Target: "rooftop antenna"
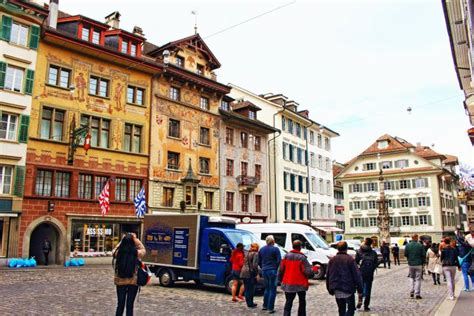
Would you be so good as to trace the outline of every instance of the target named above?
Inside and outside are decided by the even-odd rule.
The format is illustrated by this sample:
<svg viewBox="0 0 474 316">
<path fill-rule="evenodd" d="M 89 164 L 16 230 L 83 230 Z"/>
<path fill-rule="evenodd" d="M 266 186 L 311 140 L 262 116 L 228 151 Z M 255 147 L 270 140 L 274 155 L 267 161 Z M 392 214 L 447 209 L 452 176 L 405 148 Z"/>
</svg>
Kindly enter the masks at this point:
<svg viewBox="0 0 474 316">
<path fill-rule="evenodd" d="M 197 10 L 193 10 L 192 9 L 191 14 L 194 15 L 195 19 L 195 23 L 194 28 L 195 34 L 197 34 L 197 18 L 198 12 Z"/>
</svg>

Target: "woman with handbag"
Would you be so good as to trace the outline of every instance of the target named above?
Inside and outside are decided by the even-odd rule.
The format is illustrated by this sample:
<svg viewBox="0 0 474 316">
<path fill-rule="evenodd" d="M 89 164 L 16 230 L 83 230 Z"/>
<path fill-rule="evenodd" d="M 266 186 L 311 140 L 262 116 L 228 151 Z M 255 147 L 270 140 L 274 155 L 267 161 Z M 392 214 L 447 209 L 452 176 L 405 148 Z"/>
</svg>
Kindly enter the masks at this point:
<svg viewBox="0 0 474 316">
<path fill-rule="evenodd" d="M 113 252 L 113 263 L 115 272 L 114 281 L 117 293 L 117 303 L 116 316 L 123 315 L 126 305 L 126 315 L 129 316 L 133 315 L 134 302 L 138 291 L 137 278 L 138 260 L 144 257 L 146 251 L 142 243 L 137 237 L 135 233 L 127 233 L 122 239 Z"/>
<path fill-rule="evenodd" d="M 251 243 L 249 251 L 245 257 L 243 266 L 241 272 L 240 276 L 244 283 L 245 288 L 244 293 L 246 303 L 249 308 L 254 308 L 258 305 L 254 303 L 255 285 L 257 282 L 257 278 L 259 274 L 259 268 L 258 264 L 259 260 L 259 256 L 258 253 L 259 247 L 258 243 Z"/>
<path fill-rule="evenodd" d="M 442 272 L 442 267 L 440 261 L 438 250 L 438 244 L 434 243 L 433 243 L 431 247 L 428 250 L 426 255 L 428 264 L 427 267 L 429 273 L 431 273 L 433 279 L 434 285 L 440 285 L 440 275 Z"/>
</svg>

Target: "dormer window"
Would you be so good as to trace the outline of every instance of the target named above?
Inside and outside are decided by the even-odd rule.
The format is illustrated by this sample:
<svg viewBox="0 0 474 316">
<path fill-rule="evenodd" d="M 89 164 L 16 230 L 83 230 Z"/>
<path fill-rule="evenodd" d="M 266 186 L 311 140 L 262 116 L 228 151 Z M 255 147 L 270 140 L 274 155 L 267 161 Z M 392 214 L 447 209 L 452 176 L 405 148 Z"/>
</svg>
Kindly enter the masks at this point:
<svg viewBox="0 0 474 316">
<path fill-rule="evenodd" d="M 17 22 L 13 22 L 11 28 L 10 42 L 19 45 L 23 46 L 27 46 L 27 40 L 29 31 L 29 27 L 18 23 Z"/>
<path fill-rule="evenodd" d="M 100 32 L 96 31 L 93 31 L 92 36 L 92 43 L 97 44 L 101 43 L 100 42 Z"/>
<path fill-rule="evenodd" d="M 90 29 L 88 28 L 84 27 L 83 26 L 82 31 L 81 39 L 85 41 L 89 41 L 90 33 Z"/>
<path fill-rule="evenodd" d="M 249 112 L 249 118 L 253 120 L 257 119 L 256 118 L 256 112 L 251 110 Z"/>
<path fill-rule="evenodd" d="M 128 42 L 126 41 L 122 41 L 122 44 L 121 51 L 123 54 L 127 54 L 128 52 Z"/>
<path fill-rule="evenodd" d="M 136 56 L 137 52 L 137 45 L 135 44 L 131 44 L 130 47 L 130 55 L 132 56 Z"/>
<path fill-rule="evenodd" d="M 228 101 L 222 100 L 221 103 L 221 109 L 227 111 L 229 111 L 229 105 Z"/>
<path fill-rule="evenodd" d="M 196 73 L 199 75 L 204 75 L 204 66 L 199 64 L 197 64 L 197 68 Z"/>
<path fill-rule="evenodd" d="M 185 62 L 184 58 L 180 56 L 176 56 L 176 66 L 183 68 L 184 68 L 184 64 Z"/>
<path fill-rule="evenodd" d="M 388 146 L 388 141 L 386 140 L 380 140 L 382 141 L 378 141 L 378 149 L 386 149 Z"/>
</svg>

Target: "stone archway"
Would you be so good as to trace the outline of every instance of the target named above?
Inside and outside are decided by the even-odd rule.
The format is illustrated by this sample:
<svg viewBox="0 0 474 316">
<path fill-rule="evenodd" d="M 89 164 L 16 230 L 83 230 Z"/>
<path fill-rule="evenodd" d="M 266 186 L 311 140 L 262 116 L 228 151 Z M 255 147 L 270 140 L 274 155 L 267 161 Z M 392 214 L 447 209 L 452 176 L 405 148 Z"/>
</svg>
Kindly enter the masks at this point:
<svg viewBox="0 0 474 316">
<path fill-rule="evenodd" d="M 51 216 L 42 216 L 30 223 L 25 231 L 23 238 L 22 257 L 26 258 L 30 256 L 30 254 L 36 253 L 39 249 L 29 249 L 36 246 L 42 242 L 35 239 L 38 238 L 42 238 L 46 235 L 54 239 L 54 244 L 52 239 L 51 242 L 54 254 L 51 254 L 54 259 L 54 264 L 63 264 L 66 257 L 66 230 L 63 224 L 55 218 Z"/>
</svg>

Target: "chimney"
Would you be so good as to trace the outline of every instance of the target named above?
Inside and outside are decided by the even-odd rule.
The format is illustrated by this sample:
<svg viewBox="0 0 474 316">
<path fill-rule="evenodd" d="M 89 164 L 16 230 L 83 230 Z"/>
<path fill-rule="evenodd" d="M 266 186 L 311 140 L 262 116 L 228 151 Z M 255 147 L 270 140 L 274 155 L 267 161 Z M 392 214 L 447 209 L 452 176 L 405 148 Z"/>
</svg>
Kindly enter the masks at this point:
<svg viewBox="0 0 474 316">
<path fill-rule="evenodd" d="M 120 18 L 121 14 L 117 11 L 112 12 L 112 13 L 105 17 L 105 23 L 109 25 L 111 29 L 119 29 Z"/>
<path fill-rule="evenodd" d="M 303 111 L 298 111 L 298 115 L 299 114 L 307 118 L 309 118 L 309 111 L 307 110 L 301 110 Z"/>
<path fill-rule="evenodd" d="M 144 37 L 144 34 L 142 28 L 138 26 L 134 26 L 133 30 L 133 34 L 141 37 Z"/>
<path fill-rule="evenodd" d="M 50 0 L 49 5 L 48 24 L 49 27 L 55 29 L 56 29 L 57 25 L 58 16 L 58 12 L 59 0 Z"/>
</svg>

